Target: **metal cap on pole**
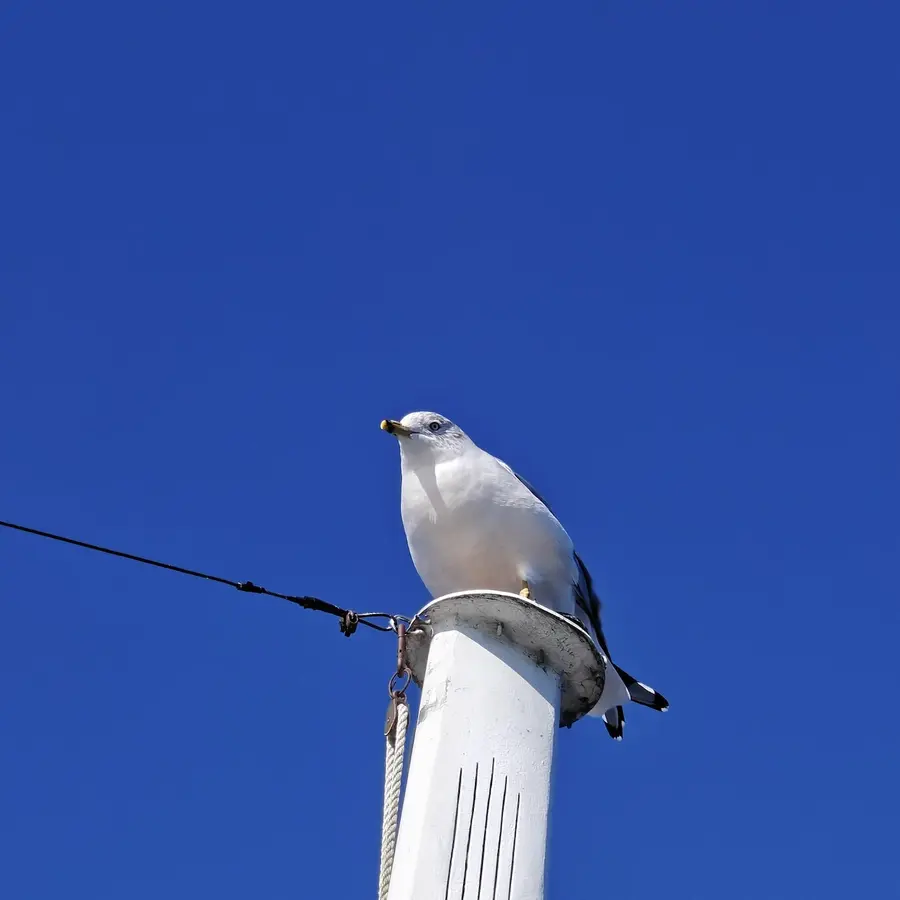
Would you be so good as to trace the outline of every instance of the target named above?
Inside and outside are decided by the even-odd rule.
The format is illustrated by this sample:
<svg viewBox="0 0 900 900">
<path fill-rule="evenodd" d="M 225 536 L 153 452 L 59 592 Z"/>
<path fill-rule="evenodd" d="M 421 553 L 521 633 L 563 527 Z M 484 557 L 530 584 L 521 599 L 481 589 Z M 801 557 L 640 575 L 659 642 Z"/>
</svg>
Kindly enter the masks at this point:
<svg viewBox="0 0 900 900">
<path fill-rule="evenodd" d="M 418 614 L 429 626 L 408 633 L 407 658 L 415 681 L 423 687 L 389 893 L 389 900 L 543 900 L 552 761 L 557 726 L 573 724 L 595 704 L 603 690 L 606 661 L 588 634 L 571 620 L 518 595 L 491 591 L 473 591 L 448 595 L 432 602 Z"/>
</svg>

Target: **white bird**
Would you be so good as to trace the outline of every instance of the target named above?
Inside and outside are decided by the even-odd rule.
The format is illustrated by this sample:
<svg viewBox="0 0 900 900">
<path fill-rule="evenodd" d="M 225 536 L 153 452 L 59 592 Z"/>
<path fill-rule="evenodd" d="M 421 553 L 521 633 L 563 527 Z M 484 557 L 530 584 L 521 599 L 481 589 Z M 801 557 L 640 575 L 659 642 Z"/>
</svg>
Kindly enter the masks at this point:
<svg viewBox="0 0 900 900">
<path fill-rule="evenodd" d="M 574 549 L 568 534 L 536 491 L 506 464 L 478 447 L 459 427 L 442 415 L 430 412 L 412 412 L 400 420 L 382 420 L 381 428 L 399 439 L 402 472 L 401 513 L 410 552 L 419 575 L 434 597 L 475 588 L 517 593 L 578 621 L 578 611 L 587 616 L 597 644 L 609 662 L 603 694 L 589 715 L 602 716 L 611 738 L 622 739 L 624 721 L 623 705 L 629 700 L 664 712 L 669 705 L 663 696 L 613 664 L 600 620 L 600 602 L 594 590 L 590 574 Z"/>
</svg>

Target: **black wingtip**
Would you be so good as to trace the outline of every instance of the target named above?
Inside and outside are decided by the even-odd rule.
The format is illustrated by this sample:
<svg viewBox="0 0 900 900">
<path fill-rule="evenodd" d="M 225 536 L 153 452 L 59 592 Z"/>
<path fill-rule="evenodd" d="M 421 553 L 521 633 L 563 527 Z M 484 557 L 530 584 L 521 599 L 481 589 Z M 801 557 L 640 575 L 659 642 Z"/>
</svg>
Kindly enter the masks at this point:
<svg viewBox="0 0 900 900">
<path fill-rule="evenodd" d="M 622 741 L 623 737 L 625 719 L 623 707 L 619 706 L 614 710 L 615 720 L 614 722 L 609 721 L 614 711 L 611 710 L 604 714 L 603 719 L 604 724 L 611 738 L 618 741 Z"/>
<path fill-rule="evenodd" d="M 669 704 L 666 698 L 650 686 L 640 682 L 617 665 L 613 664 L 616 671 L 622 679 L 628 691 L 630 699 L 637 704 L 663 712 L 668 710 Z"/>
<path fill-rule="evenodd" d="M 650 696 L 645 700 L 632 698 L 635 702 L 661 712 L 666 712 L 669 708 L 669 704 L 666 698 L 654 690 L 649 688 L 645 685 L 638 685 Z"/>
</svg>

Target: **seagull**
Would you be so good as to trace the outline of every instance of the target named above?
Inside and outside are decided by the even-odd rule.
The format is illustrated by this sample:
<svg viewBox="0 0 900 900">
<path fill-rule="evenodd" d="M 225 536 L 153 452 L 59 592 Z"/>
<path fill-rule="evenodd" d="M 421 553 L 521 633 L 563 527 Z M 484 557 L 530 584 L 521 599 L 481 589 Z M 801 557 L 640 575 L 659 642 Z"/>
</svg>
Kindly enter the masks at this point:
<svg viewBox="0 0 900 900">
<path fill-rule="evenodd" d="M 661 711 L 668 710 L 668 701 L 651 687 L 638 681 L 613 662 L 601 623 L 601 605 L 587 568 L 579 557 L 567 532 L 535 489 L 505 463 L 478 447 L 456 424 L 440 414 L 422 411 L 409 413 L 400 420 L 383 419 L 381 429 L 399 439 L 402 472 L 401 515 L 412 560 L 424 584 L 434 597 L 477 587 L 518 594 L 569 617 L 585 627 L 578 614 L 587 616 L 594 639 L 608 662 L 603 694 L 588 715 L 601 716 L 612 739 L 622 740 L 625 719 L 623 707 L 629 701 Z"/>
</svg>

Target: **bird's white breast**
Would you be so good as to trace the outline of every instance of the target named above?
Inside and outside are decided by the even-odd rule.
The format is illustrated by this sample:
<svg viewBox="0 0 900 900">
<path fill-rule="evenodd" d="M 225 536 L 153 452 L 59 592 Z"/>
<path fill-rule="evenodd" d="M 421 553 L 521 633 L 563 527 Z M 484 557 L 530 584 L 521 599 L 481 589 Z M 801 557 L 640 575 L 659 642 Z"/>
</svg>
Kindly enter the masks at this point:
<svg viewBox="0 0 900 900">
<path fill-rule="evenodd" d="M 573 573 L 572 545 L 564 529 L 546 507 L 519 480 L 488 454 L 474 447 L 470 452 L 436 464 L 416 465 L 404 461 L 402 491 L 402 518 L 414 564 L 433 596 L 476 588 L 519 592 L 523 579 L 530 583 L 536 600 L 565 612 L 570 608 Z"/>
</svg>

